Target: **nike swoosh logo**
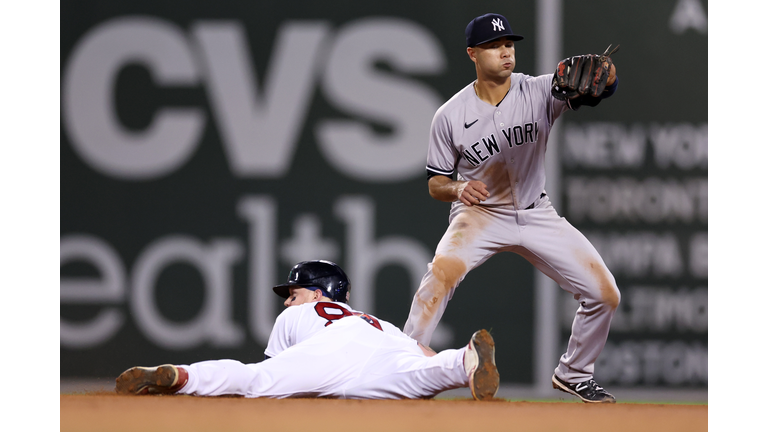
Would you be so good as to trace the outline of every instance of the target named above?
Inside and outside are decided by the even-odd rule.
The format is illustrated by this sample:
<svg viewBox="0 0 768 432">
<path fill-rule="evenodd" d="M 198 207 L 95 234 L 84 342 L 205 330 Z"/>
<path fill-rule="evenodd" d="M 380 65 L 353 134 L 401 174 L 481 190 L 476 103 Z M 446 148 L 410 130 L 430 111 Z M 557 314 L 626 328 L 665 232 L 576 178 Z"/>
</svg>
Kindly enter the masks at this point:
<svg viewBox="0 0 768 432">
<path fill-rule="evenodd" d="M 476 120 L 468 124 L 466 122 L 464 125 L 465 129 L 467 129 L 476 123 L 479 119 L 476 119 Z"/>
</svg>

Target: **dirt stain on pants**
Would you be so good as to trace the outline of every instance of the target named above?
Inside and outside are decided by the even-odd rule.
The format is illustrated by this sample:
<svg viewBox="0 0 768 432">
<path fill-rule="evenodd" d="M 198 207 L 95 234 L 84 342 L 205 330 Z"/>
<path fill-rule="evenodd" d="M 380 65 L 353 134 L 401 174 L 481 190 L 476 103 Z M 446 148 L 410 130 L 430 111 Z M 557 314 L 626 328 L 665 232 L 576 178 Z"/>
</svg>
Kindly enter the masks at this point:
<svg viewBox="0 0 768 432">
<path fill-rule="evenodd" d="M 613 281 L 609 276 L 605 267 L 597 263 L 590 263 L 590 270 L 595 278 L 599 281 L 600 290 L 603 302 L 613 310 L 614 310 L 618 307 L 620 300 L 620 295 L 618 289 Z"/>
<path fill-rule="evenodd" d="M 423 312 L 422 319 L 426 321 L 430 321 L 434 315 L 443 299 L 458 282 L 462 276 L 466 273 L 466 264 L 459 258 L 454 256 L 436 255 L 433 261 L 432 268 L 433 281 L 420 289 L 416 296 Z"/>
</svg>

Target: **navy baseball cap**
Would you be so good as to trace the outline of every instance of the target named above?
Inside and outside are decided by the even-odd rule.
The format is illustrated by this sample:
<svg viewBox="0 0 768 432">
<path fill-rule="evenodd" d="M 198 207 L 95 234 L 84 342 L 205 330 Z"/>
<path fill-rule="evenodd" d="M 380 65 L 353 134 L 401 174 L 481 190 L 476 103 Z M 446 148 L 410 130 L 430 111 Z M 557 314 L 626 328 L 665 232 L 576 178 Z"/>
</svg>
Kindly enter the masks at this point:
<svg viewBox="0 0 768 432">
<path fill-rule="evenodd" d="M 304 261 L 297 264 L 290 270 L 287 282 L 273 287 L 273 291 L 282 298 L 288 298 L 290 294 L 290 288 L 298 287 L 322 292 L 324 296 L 330 298 L 334 301 L 346 303 L 349 298 L 350 283 L 348 277 L 338 265 L 332 262 L 323 260 L 316 260 L 314 261 Z"/>
<path fill-rule="evenodd" d="M 514 41 L 523 40 L 523 36 L 517 35 L 512 32 L 508 20 L 500 14 L 488 13 L 472 20 L 467 26 L 465 32 L 467 47 L 473 47 L 499 38 L 505 36 Z"/>
</svg>

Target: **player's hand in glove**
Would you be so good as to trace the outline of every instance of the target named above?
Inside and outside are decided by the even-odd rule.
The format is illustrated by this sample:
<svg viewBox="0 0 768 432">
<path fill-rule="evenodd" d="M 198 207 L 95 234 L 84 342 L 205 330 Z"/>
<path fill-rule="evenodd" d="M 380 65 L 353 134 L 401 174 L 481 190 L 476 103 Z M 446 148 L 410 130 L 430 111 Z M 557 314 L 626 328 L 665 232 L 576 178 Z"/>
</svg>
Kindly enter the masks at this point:
<svg viewBox="0 0 768 432">
<path fill-rule="evenodd" d="M 590 98 L 599 98 L 605 89 L 607 84 L 615 78 L 615 68 L 610 56 L 618 50 L 619 46 L 610 51 L 610 45 L 602 55 L 591 54 L 569 57 L 559 62 L 552 81 L 551 92 L 554 97 L 560 100 L 568 101 L 583 97 Z"/>
</svg>

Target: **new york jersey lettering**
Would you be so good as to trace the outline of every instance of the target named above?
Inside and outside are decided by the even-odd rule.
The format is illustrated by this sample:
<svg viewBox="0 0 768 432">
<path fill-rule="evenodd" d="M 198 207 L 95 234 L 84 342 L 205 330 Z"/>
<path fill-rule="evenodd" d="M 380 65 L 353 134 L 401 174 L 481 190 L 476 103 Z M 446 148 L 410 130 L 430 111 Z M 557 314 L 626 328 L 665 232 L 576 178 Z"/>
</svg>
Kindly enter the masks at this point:
<svg viewBox="0 0 768 432">
<path fill-rule="evenodd" d="M 517 125 L 502 131 L 504 136 L 508 142 L 509 147 L 518 146 L 530 143 L 536 142 L 538 139 L 539 126 L 537 121 L 532 123 L 526 123 L 523 125 Z"/>
</svg>

